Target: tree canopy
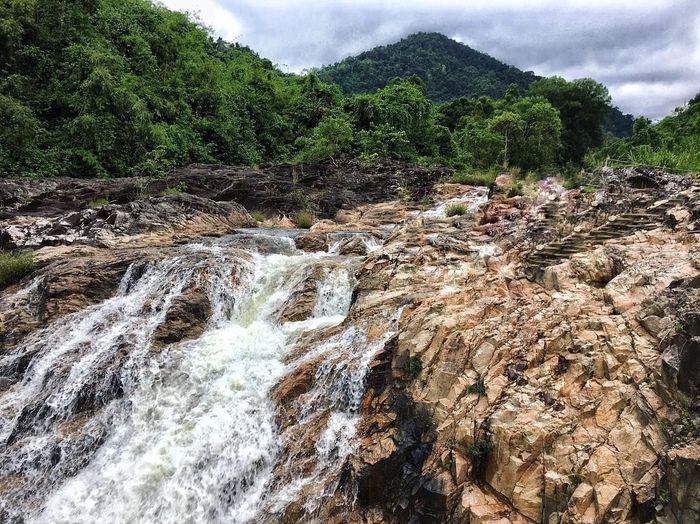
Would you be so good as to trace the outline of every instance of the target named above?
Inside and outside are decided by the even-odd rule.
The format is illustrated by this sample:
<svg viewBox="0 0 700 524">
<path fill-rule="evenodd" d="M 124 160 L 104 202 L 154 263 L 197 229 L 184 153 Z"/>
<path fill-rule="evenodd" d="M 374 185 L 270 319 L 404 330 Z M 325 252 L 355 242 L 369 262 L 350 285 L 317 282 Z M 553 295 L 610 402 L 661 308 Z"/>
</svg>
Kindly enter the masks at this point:
<svg viewBox="0 0 700 524">
<path fill-rule="evenodd" d="M 683 107 L 677 108 L 673 115 L 668 116 L 655 125 L 647 118 L 641 117 L 634 121 L 633 134 L 631 138 L 610 140 L 604 147 L 590 152 L 587 156 L 587 163 L 593 168 L 603 163 L 610 164 L 637 164 L 660 167 L 681 172 L 692 171 L 700 172 L 700 92 Z"/>
<path fill-rule="evenodd" d="M 507 91 L 514 86 L 521 91 L 527 91 L 532 83 L 542 79 L 530 71 L 523 71 L 438 33 L 418 33 L 409 36 L 394 44 L 377 47 L 353 57 L 349 57 L 335 64 L 319 68 L 318 75 L 324 80 L 338 84 L 347 95 L 371 93 L 387 85 L 393 78 L 400 77 L 418 76 L 425 84 L 428 98 L 437 103 L 443 103 L 460 98 L 477 98 L 481 96 L 496 98 L 507 96 Z M 631 135 L 633 118 L 610 105 L 608 100 L 603 127 L 607 133 L 622 137 Z"/>
<path fill-rule="evenodd" d="M 395 78 L 377 80 L 371 91 L 346 95 L 323 74 L 285 75 L 246 47 L 213 39 L 206 29 L 186 16 L 145 0 L 0 0 L 0 174 L 4 176 L 57 176 L 106 177 L 165 174 L 174 167 L 196 162 L 254 165 L 262 162 L 313 161 L 348 155 L 371 159 L 384 158 L 446 165 L 461 169 L 509 166 L 538 171 L 580 161 L 589 149 L 600 145 L 610 100 L 605 87 L 589 79 L 568 82 L 560 78 L 538 79 L 439 35 L 424 34 L 407 39 L 402 45 L 427 44 L 413 62 L 430 61 L 435 46 L 472 62 L 473 68 L 453 78 L 456 83 L 477 82 L 474 93 L 488 92 L 495 96 L 459 97 L 437 105 L 430 99 L 436 78 L 409 74 L 409 67 L 397 68 Z M 657 130 L 641 120 L 635 127 L 635 144 L 649 145 Z M 393 56 L 397 48 L 390 46 L 378 52 Z"/>
</svg>

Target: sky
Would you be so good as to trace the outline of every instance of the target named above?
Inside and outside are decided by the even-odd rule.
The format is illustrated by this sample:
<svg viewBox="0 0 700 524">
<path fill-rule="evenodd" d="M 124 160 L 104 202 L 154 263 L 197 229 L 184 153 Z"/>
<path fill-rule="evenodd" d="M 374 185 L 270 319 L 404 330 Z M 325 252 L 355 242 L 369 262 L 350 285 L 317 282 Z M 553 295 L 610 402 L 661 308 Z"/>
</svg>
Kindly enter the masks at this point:
<svg viewBox="0 0 700 524">
<path fill-rule="evenodd" d="M 614 103 L 626 112 L 659 120 L 700 92 L 700 0 L 307 0 L 160 0 L 169 8 L 191 13 L 225 40 L 245 44 L 286 71 L 297 72 L 335 62 L 378 45 L 389 44 L 418 31 L 440 32 L 502 61 L 543 76 L 558 75 L 568 79 L 591 77 L 609 87 Z"/>
</svg>

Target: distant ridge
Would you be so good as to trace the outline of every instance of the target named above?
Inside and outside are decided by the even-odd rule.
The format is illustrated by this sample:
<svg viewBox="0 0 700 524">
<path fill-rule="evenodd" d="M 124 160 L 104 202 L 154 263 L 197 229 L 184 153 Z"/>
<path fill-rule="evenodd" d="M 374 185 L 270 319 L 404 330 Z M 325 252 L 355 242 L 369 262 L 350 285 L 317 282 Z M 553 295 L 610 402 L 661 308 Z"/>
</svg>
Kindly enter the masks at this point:
<svg viewBox="0 0 700 524">
<path fill-rule="evenodd" d="M 486 96 L 498 98 L 504 95 L 509 85 L 516 84 L 525 92 L 531 83 L 541 78 L 530 71 L 523 71 L 439 33 L 420 32 L 406 37 L 396 43 L 371 49 L 356 56 L 347 58 L 335 64 L 320 68 L 317 73 L 322 80 L 335 83 L 347 94 L 371 93 L 387 84 L 392 78 L 416 75 L 425 82 L 428 96 L 434 101 L 439 103 L 463 96 L 472 97 Z M 620 112 L 617 108 L 611 108 L 606 129 L 617 136 L 630 136 L 632 128 L 633 118 Z"/>
</svg>

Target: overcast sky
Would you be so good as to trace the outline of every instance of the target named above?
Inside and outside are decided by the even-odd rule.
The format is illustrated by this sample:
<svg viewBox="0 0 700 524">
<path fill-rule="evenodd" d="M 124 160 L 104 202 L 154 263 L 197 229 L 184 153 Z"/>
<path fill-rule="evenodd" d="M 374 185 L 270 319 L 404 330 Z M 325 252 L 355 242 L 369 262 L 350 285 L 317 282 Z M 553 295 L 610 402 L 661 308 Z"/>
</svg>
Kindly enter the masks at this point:
<svg viewBox="0 0 700 524">
<path fill-rule="evenodd" d="M 194 13 L 220 37 L 248 45 L 262 56 L 270 59 L 283 70 L 299 72 L 304 69 L 332 63 L 375 46 L 394 42 L 409 34 L 420 31 L 438 31 L 508 63 L 544 76 L 559 75 L 568 79 L 591 77 L 607 85 L 616 103 L 623 111 L 656 119 L 666 115 L 700 91 L 700 0 L 302 0 L 161 0 L 170 8 Z"/>
</svg>

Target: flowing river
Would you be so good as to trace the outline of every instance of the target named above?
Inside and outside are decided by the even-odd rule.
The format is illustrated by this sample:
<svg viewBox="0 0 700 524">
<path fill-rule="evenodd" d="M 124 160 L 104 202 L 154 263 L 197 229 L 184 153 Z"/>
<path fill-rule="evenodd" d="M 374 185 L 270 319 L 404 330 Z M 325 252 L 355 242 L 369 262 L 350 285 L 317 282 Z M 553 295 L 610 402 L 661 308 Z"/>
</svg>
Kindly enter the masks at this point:
<svg viewBox="0 0 700 524">
<path fill-rule="evenodd" d="M 337 246 L 327 252 L 307 253 L 296 250 L 293 239 L 279 234 L 246 233 L 184 246 L 174 255 L 155 262 L 130 265 L 114 297 L 56 321 L 26 338 L 20 345 L 0 358 L 0 374 L 20 373 L 21 379 L 0 395 L 0 521 L 52 523 L 256 522 L 266 513 L 280 510 L 310 484 L 327 485 L 337 475 L 351 449 L 369 362 L 385 339 L 369 343 L 361 323 L 344 321 L 350 307 L 355 274 L 362 257 L 336 255 Z M 271 390 L 288 371 L 313 359 L 320 361 L 312 390 L 303 397 L 299 424 L 322 424 L 309 467 L 292 472 L 292 458 L 281 453 L 286 437 L 278 428 Z M 194 286 L 204 288 L 212 309 L 204 333 L 196 339 L 163 346 L 154 343 L 154 335 L 177 299 Z M 310 277 L 316 284 L 316 297 L 310 317 L 300 321 L 281 321 L 283 309 Z M 316 340 L 307 351 L 292 355 L 300 337 Z M 271 485 L 276 467 L 285 473 L 272 490 Z M 375 240 L 367 239 L 369 249 L 378 247 Z M 314 418 L 321 410 L 328 415 L 321 420 Z"/>
</svg>

